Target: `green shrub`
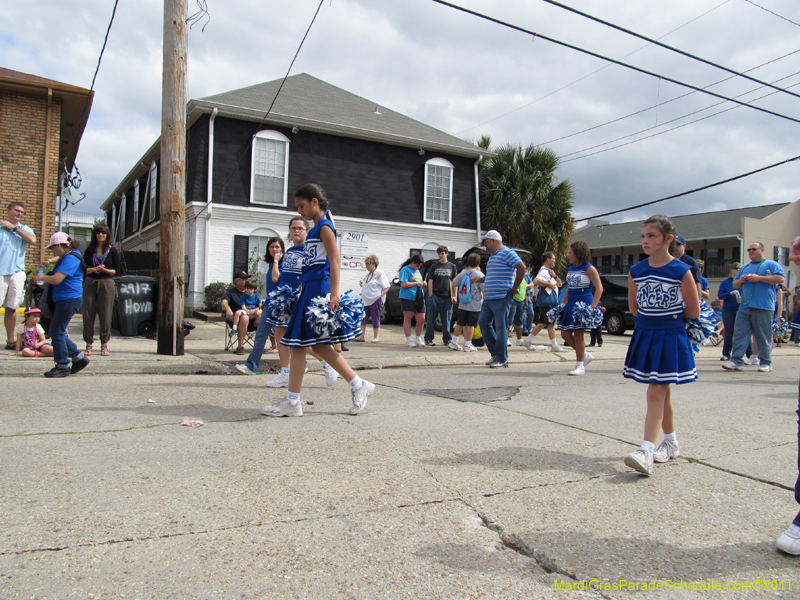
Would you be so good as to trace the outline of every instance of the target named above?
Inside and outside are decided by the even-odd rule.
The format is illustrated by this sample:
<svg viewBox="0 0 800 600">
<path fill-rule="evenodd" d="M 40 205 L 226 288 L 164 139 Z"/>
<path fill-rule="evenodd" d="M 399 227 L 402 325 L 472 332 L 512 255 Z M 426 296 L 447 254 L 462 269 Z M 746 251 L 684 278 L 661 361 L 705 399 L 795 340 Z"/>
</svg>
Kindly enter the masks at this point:
<svg viewBox="0 0 800 600">
<path fill-rule="evenodd" d="M 215 282 L 206 286 L 204 290 L 205 296 L 205 309 L 208 311 L 221 311 L 220 303 L 225 292 L 232 284 L 221 282 Z"/>
</svg>

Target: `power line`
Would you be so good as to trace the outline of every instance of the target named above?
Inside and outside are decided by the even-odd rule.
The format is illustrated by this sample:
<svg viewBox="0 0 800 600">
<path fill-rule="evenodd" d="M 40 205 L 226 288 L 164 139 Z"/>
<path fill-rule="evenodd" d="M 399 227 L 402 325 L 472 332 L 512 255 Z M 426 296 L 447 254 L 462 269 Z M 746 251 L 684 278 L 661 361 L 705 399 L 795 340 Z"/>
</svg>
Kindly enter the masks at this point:
<svg viewBox="0 0 800 600">
<path fill-rule="evenodd" d="M 731 69 L 661 42 L 599 18 L 570 7 L 555 0 L 542 0 L 542 1 L 569 11 L 622 32 L 626 33 L 660 47 L 671 51 L 705 64 L 719 69 L 737 76 L 791 95 L 800 99 L 800 95 L 749 76 L 743 73 Z"/>
<path fill-rule="evenodd" d="M 610 67 L 611 65 L 607 64 L 582 77 L 534 100 L 489 120 L 456 133 L 455 135 L 458 136 L 471 130 L 495 121 L 534 104 L 576 84 Z M 725 1 L 661 36 L 656 39 L 662 39 L 666 37 L 719 8 L 732 0 L 723 0 Z M 651 44 L 646 44 L 636 49 L 631 52 L 620 57 L 620 59 L 630 56 L 649 46 Z"/>
<path fill-rule="evenodd" d="M 596 152 L 563 161 L 563 163 L 570 162 L 615 149 L 667 133 L 741 107 L 734 106 L 729 108 L 660 132 L 634 140 Z M 649 131 L 680 120 L 707 110 L 725 103 L 725 101 L 720 102 L 651 127 L 587 148 L 562 155 L 562 157 L 570 156 L 607 145 L 632 136 Z M 754 99 L 759 100 L 778 93 L 776 90 Z M 739 95 L 744 96 L 764 87 L 760 86 L 758 87 Z M 797 75 L 800 71 L 782 78 L 785 79 Z M 795 87 L 800 85 L 799 82 L 788 87 Z"/>
<path fill-rule="evenodd" d="M 797 26 L 800 26 L 799 24 L 783 16 L 756 3 L 751 0 L 744 0 L 747 2 L 754 6 L 755 6 L 782 19 L 787 21 Z"/>
<path fill-rule="evenodd" d="M 588 220 L 625 212 L 668 200 L 688 195 L 725 184 L 740 179 L 789 163 L 790 162 L 800 160 L 800 155 L 792 158 L 746 173 L 704 186 L 680 193 L 637 205 L 588 217 L 579 220 Z"/>
<path fill-rule="evenodd" d="M 612 124 L 648 111 L 657 107 L 659 105 L 652 105 L 648 107 L 609 121 L 542 143 L 541 145 L 546 145 L 572 137 Z M 794 51 L 756 66 L 744 72 L 748 72 L 757 69 L 797 53 L 800 52 L 800 49 Z M 686 97 L 696 93 L 694 90 L 665 101 L 659 104 L 662 106 Z M 730 76 L 708 85 L 706 88 L 711 87 L 730 80 L 736 76 Z M 687 116 L 696 113 L 689 113 Z"/>
<path fill-rule="evenodd" d="M 431 0 L 434 2 L 506 27 L 582 53 L 627 68 L 631 70 L 667 81 L 720 99 L 727 100 L 758 111 L 798 123 L 800 120 L 786 115 L 740 101 L 664 76 L 611 58 L 550 37 L 500 20 L 442 0 Z"/>
</svg>

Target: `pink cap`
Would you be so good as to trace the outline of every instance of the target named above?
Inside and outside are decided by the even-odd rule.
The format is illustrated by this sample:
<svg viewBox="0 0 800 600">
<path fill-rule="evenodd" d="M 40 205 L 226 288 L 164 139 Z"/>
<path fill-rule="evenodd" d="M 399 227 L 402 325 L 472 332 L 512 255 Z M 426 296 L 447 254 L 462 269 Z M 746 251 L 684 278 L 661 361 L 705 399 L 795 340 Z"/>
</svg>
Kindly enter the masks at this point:
<svg viewBox="0 0 800 600">
<path fill-rule="evenodd" d="M 45 248 L 50 248 L 55 245 L 68 244 L 72 241 L 65 232 L 55 232 L 50 238 L 50 244 Z"/>
</svg>

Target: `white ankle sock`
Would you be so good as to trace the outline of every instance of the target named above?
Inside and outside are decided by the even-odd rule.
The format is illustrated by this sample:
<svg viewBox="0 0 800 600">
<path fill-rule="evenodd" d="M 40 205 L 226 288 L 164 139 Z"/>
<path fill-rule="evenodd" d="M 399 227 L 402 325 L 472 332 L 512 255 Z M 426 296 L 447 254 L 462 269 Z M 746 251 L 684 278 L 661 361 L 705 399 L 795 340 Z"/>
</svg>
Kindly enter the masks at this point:
<svg viewBox="0 0 800 600">
<path fill-rule="evenodd" d="M 290 404 L 295 405 L 299 404 L 300 400 L 300 393 L 295 393 L 287 391 L 287 392 L 286 396 L 290 403 Z"/>
<path fill-rule="evenodd" d="M 363 384 L 363 380 L 357 375 L 349 382 L 349 386 L 350 385 L 352 390 L 356 390 L 360 388 Z"/>
<path fill-rule="evenodd" d="M 329 366 L 327 362 L 323 360 L 322 362 L 321 360 L 321 366 L 322 364 L 323 368 L 327 368 Z"/>
<path fill-rule="evenodd" d="M 583 361 L 577 361 L 576 364 L 576 368 L 580 367 L 585 366 Z"/>
<path fill-rule="evenodd" d="M 669 434 L 665 433 L 664 434 L 664 440 L 677 441 L 676 433 L 674 432 Z"/>
<path fill-rule="evenodd" d="M 557 347 L 558 345 L 557 340 L 554 338 L 550 340 L 550 343 L 552 347 Z"/>
<path fill-rule="evenodd" d="M 282 366 L 281 370 L 281 374 L 288 374 L 290 370 L 289 368 L 283 368 Z"/>
<path fill-rule="evenodd" d="M 648 441 L 643 441 L 640 448 L 650 453 L 653 453 L 655 446 L 654 444 Z"/>
</svg>

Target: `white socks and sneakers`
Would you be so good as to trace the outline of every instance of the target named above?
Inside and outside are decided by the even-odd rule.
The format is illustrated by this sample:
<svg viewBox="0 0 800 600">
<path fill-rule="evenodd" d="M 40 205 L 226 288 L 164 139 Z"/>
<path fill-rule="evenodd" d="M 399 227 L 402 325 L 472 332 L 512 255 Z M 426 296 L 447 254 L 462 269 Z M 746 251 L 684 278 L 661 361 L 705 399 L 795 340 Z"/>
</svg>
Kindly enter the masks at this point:
<svg viewBox="0 0 800 600">
<path fill-rule="evenodd" d="M 412 336 L 406 336 L 406 347 L 424 347 L 425 343 L 421 336 L 416 336 L 416 339 Z"/>
<path fill-rule="evenodd" d="M 569 375 L 574 376 L 578 376 L 585 375 L 585 366 L 589 364 L 595 358 L 589 352 L 584 352 L 584 361 L 577 361 L 576 364 L 575 369 L 569 372 Z"/>
<path fill-rule="evenodd" d="M 287 390 L 286 396 L 273 404 L 264 407 L 261 412 L 263 415 L 277 417 L 285 416 L 290 417 L 299 416 L 303 416 L 302 406 L 300 400 L 301 394 L 292 392 Z M 353 406 L 349 410 L 349 414 L 356 415 L 363 411 L 367 404 L 368 398 L 375 390 L 375 384 L 364 380 L 357 375 L 349 382 L 351 389 Z M 325 365 L 327 369 L 332 369 L 329 365 Z M 326 384 L 327 382 L 327 372 L 326 374 Z"/>
<path fill-rule="evenodd" d="M 533 345 L 534 338 L 533 334 L 529 334 L 526 338 L 518 341 L 518 345 L 524 346 L 529 350 L 547 350 L 549 347 L 542 345 Z M 565 352 L 565 349 L 558 344 L 555 338 L 550 340 L 549 352 Z"/>
<path fill-rule="evenodd" d="M 665 433 L 662 441 L 657 448 L 652 442 L 647 441 L 643 441 L 641 447 L 628 455 L 624 459 L 625 465 L 645 475 L 653 475 L 653 463 L 665 463 L 674 458 L 680 455 L 677 437 L 675 432 L 670 433 Z M 798 553 L 800 553 L 800 546 L 798 546 Z"/>
</svg>

